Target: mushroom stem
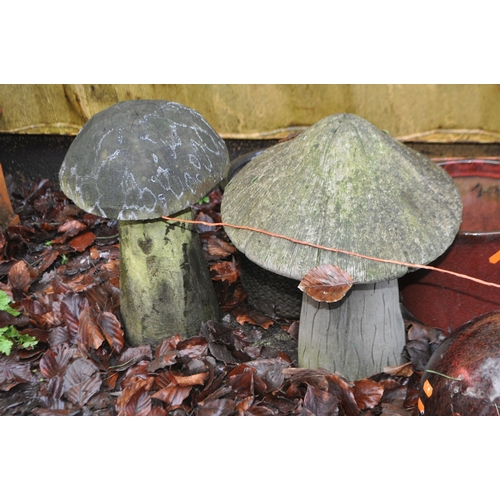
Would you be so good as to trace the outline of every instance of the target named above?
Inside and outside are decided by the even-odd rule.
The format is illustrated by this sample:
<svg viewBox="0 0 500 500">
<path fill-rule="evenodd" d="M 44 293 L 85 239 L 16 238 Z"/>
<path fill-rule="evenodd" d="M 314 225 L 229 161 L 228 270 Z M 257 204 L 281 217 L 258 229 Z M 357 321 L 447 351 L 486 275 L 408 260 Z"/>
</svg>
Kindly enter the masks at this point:
<svg viewBox="0 0 500 500">
<path fill-rule="evenodd" d="M 399 302 L 398 281 L 396 279 L 377 283 L 354 285 L 342 300 L 334 303 L 319 303 L 304 293 L 301 310 L 298 347 L 298 362 L 300 367 L 315 369 L 322 368 L 339 373 L 349 380 L 358 380 L 380 372 L 386 367 L 400 364 L 405 343 L 405 330 Z"/>
<path fill-rule="evenodd" d="M 168 223 L 161 219 L 152 219 L 145 221 L 119 221 L 120 239 L 120 311 L 124 323 L 126 337 L 129 344 L 135 346 L 147 343 L 157 345 L 161 339 L 177 334 L 183 337 L 188 337 L 198 334 L 202 323 L 210 319 L 219 319 L 220 315 L 218 303 L 201 247 L 198 235 L 192 225 L 179 223 Z M 192 220 L 192 214 L 189 210 L 181 213 L 180 217 L 186 220 Z"/>
</svg>

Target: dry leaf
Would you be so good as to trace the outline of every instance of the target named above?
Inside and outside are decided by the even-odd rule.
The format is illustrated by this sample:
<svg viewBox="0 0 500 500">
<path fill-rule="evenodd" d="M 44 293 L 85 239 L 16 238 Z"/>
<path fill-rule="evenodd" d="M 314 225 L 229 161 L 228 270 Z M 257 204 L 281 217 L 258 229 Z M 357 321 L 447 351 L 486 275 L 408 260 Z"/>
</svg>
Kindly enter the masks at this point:
<svg viewBox="0 0 500 500">
<path fill-rule="evenodd" d="M 323 390 L 315 388 L 314 386 L 308 385 L 306 393 L 304 397 L 304 407 L 314 415 L 321 416 L 333 416 L 339 414 L 339 400 L 335 395 Z"/>
<path fill-rule="evenodd" d="M 2 355 L 0 357 L 0 391 L 7 391 L 18 384 L 27 382 L 31 379 L 31 375 L 29 365 L 23 363 L 19 363 L 19 356 L 15 355 L 6 356 Z"/>
<path fill-rule="evenodd" d="M 177 406 L 181 405 L 184 400 L 188 397 L 191 391 L 192 386 L 181 386 L 172 384 L 167 387 L 163 388 L 156 392 L 150 397 L 158 399 L 170 406 Z"/>
<path fill-rule="evenodd" d="M 195 221 L 199 222 L 203 222 L 214 223 L 214 220 L 208 215 L 202 212 L 196 217 Z M 214 231 L 216 228 L 206 225 L 202 224 L 198 224 L 196 225 L 198 233 L 210 232 Z"/>
<path fill-rule="evenodd" d="M 78 358 L 68 368 L 64 377 L 64 391 L 68 399 L 76 405 L 83 406 L 93 395 L 99 391 L 102 383 L 97 367 L 90 361 L 83 358 Z"/>
<path fill-rule="evenodd" d="M 152 408 L 151 397 L 145 387 L 141 387 L 136 391 L 134 392 L 126 402 L 120 409 L 119 415 L 124 416 L 144 416 L 149 415 Z"/>
<path fill-rule="evenodd" d="M 226 257 L 236 252 L 236 248 L 232 245 L 221 239 L 215 236 L 211 236 L 207 241 L 207 250 L 210 255 L 220 257 Z"/>
<path fill-rule="evenodd" d="M 364 410 L 373 408 L 379 404 L 384 393 L 384 386 L 380 383 L 370 379 L 366 378 L 355 382 L 354 383 L 354 397 L 358 406 L 362 410 Z"/>
<path fill-rule="evenodd" d="M 246 323 L 259 326 L 266 330 L 272 325 L 274 324 L 274 320 L 243 304 L 239 305 L 232 312 L 233 316 L 240 325 L 244 325 Z"/>
<path fill-rule="evenodd" d="M 95 348 L 93 349 L 98 349 L 104 341 L 104 337 L 101 332 L 93 313 L 90 307 L 86 307 L 81 313 L 79 317 L 78 332 L 78 339 L 86 349 Z"/>
<path fill-rule="evenodd" d="M 103 312 L 98 315 L 97 321 L 108 343 L 112 349 L 114 353 L 120 353 L 124 346 L 124 332 L 119 321 L 115 315 L 109 312 Z"/>
<path fill-rule="evenodd" d="M 74 238 L 69 241 L 69 245 L 74 249 L 79 252 L 83 252 L 87 248 L 96 240 L 96 235 L 91 232 L 86 232 L 81 234 Z"/>
<path fill-rule="evenodd" d="M 122 380 L 121 385 L 122 390 L 116 401 L 116 410 L 119 415 L 132 415 L 147 414 L 151 408 L 150 403 L 151 403 L 149 393 L 154 382 L 154 377 L 150 377 L 146 375 L 147 366 L 144 364 L 140 367 L 134 367 L 128 371 L 126 377 Z M 136 376 L 136 372 L 135 368 L 142 368 L 145 379 L 140 376 Z"/>
<path fill-rule="evenodd" d="M 204 385 L 205 381 L 208 376 L 208 372 L 203 372 L 195 374 L 186 376 L 174 373 L 171 373 L 171 375 L 175 381 L 178 386 L 184 387 L 196 385 Z"/>
<path fill-rule="evenodd" d="M 201 406 L 196 410 L 196 415 L 201 416 L 226 416 L 231 414 L 235 409 L 236 404 L 234 400 L 225 398 L 221 398 L 219 399 L 211 400 L 207 401 Z"/>
<path fill-rule="evenodd" d="M 411 361 L 397 366 L 390 366 L 384 368 L 383 373 L 385 373 L 393 376 L 397 376 L 410 377 L 414 372 L 413 366 Z"/>
<path fill-rule="evenodd" d="M 60 225 L 57 231 L 59 233 L 65 233 L 65 236 L 68 237 L 74 236 L 79 233 L 88 228 L 84 223 L 77 220 L 69 220 L 64 223 Z"/>
<path fill-rule="evenodd" d="M 37 274 L 24 260 L 19 260 L 11 267 L 8 273 L 8 277 L 9 283 L 13 290 L 18 290 L 24 293 L 26 293 L 32 282 L 35 278 Z"/>
<path fill-rule="evenodd" d="M 60 343 L 45 352 L 40 361 L 39 365 L 42 376 L 47 378 L 51 378 L 57 375 L 64 374 L 64 370 L 70 360 L 73 356 L 74 352 L 67 343 Z"/>
<path fill-rule="evenodd" d="M 239 271 L 234 262 L 230 261 L 222 261 L 210 266 L 210 271 L 213 271 L 212 279 L 216 281 L 228 281 L 232 283 L 236 282 L 239 277 Z"/>
<path fill-rule="evenodd" d="M 299 284 L 299 289 L 306 293 L 315 300 L 319 302 L 325 302 L 329 303 L 336 302 L 342 299 L 354 283 L 350 275 L 339 267 L 328 264 L 323 264 L 312 269 L 307 273 Z"/>
</svg>

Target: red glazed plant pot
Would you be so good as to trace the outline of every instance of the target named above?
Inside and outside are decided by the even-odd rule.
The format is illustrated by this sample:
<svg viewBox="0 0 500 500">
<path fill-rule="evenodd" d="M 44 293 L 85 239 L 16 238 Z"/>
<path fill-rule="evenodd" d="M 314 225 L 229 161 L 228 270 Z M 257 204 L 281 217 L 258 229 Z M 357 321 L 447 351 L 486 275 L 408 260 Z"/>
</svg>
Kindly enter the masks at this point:
<svg viewBox="0 0 500 500">
<path fill-rule="evenodd" d="M 458 235 L 448 250 L 430 265 L 436 267 L 475 277 L 488 282 L 500 283 L 500 159 L 487 159 L 459 160 L 453 159 L 438 162 L 454 179 L 462 195 L 463 207 L 462 223 Z M 481 314 L 500 309 L 500 288 L 483 285 L 469 280 L 434 271 L 419 270 L 407 274 L 399 281 L 403 304 L 407 310 L 425 325 L 442 329 L 445 333 L 449 333 L 464 323 Z"/>
</svg>

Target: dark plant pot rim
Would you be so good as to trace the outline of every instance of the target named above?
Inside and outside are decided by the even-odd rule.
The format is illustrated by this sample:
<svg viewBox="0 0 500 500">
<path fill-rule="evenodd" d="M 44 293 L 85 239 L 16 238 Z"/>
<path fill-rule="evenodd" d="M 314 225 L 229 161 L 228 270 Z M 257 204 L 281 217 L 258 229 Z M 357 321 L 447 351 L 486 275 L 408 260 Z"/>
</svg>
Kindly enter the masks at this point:
<svg viewBox="0 0 500 500">
<path fill-rule="evenodd" d="M 500 179 L 500 158 L 494 157 L 490 158 L 469 159 L 459 158 L 450 158 L 435 160 L 436 164 L 445 169 L 453 178 L 466 177 L 482 177 Z M 500 231 L 483 232 L 459 231 L 459 235 L 472 237 L 491 236 L 500 235 Z"/>
</svg>

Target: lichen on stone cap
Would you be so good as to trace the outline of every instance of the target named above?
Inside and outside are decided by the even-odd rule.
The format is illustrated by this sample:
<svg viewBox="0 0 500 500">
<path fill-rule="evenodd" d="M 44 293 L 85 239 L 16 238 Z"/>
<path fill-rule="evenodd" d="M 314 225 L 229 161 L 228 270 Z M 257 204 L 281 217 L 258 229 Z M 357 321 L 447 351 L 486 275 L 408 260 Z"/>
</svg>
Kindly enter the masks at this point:
<svg viewBox="0 0 500 500">
<path fill-rule="evenodd" d="M 159 100 L 133 100 L 120 102 L 94 115 L 82 128 L 70 147 L 64 159 L 59 175 L 62 191 L 83 210 L 96 215 L 123 220 L 146 220 L 177 213 L 197 202 L 217 185 L 227 174 L 230 166 L 228 150 L 223 140 L 197 111 L 177 103 Z"/>
<path fill-rule="evenodd" d="M 461 197 L 453 180 L 445 171 L 423 155 L 402 144 L 360 117 L 344 113 L 326 117 L 292 140 L 270 147 L 250 162 L 230 181 L 225 190 L 221 208 L 223 222 L 252 227 L 315 244 L 379 258 L 419 264 L 429 263 L 443 253 L 453 241 L 460 227 L 462 208 Z M 333 264 L 346 271 L 356 283 L 373 283 L 397 278 L 409 271 L 406 266 L 379 262 L 302 245 L 256 232 L 228 227 L 226 231 L 234 245 L 254 262 L 268 270 L 299 281 L 312 268 L 321 264 Z"/>
</svg>

